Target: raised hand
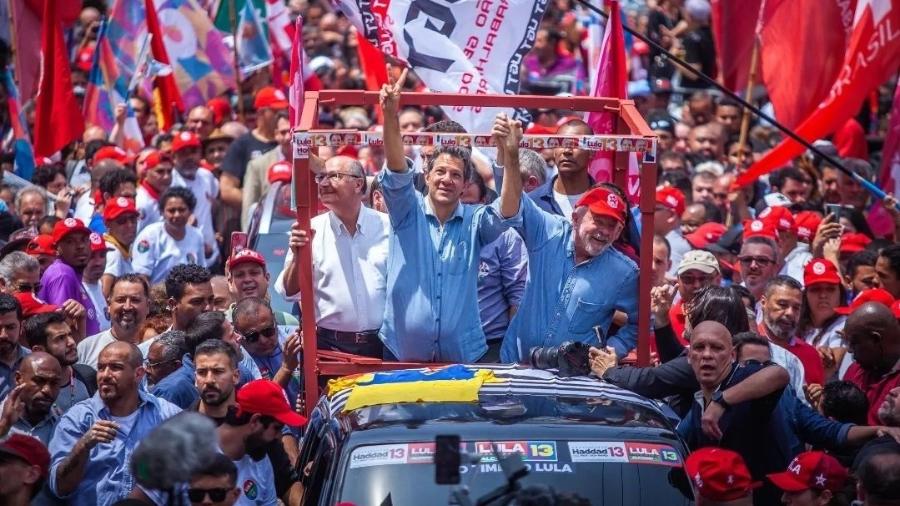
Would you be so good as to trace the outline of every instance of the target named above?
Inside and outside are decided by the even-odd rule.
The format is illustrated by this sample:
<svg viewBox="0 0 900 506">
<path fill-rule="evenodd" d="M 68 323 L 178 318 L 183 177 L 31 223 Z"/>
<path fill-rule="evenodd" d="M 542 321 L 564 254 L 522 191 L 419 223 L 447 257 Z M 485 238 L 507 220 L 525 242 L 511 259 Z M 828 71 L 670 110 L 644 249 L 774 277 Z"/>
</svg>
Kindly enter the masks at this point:
<svg viewBox="0 0 900 506">
<path fill-rule="evenodd" d="M 399 105 L 401 93 L 406 81 L 408 73 L 408 69 L 404 68 L 395 80 L 390 66 L 388 66 L 389 83 L 383 84 L 379 97 L 379 102 L 386 117 L 396 118 L 399 112 Z"/>
</svg>

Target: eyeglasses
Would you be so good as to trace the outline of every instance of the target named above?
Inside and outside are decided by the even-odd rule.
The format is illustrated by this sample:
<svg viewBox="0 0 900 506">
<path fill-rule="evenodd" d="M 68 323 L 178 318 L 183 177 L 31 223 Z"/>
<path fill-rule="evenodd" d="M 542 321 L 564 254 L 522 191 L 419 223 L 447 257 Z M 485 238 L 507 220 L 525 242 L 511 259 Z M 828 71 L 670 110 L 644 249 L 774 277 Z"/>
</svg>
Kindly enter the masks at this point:
<svg viewBox="0 0 900 506">
<path fill-rule="evenodd" d="M 354 178 L 360 178 L 361 176 L 356 175 L 347 173 L 335 172 L 323 174 L 317 174 L 314 176 L 314 180 L 317 184 L 321 184 L 326 179 L 328 179 L 330 183 L 334 184 L 341 180 L 345 177 Z"/>
<path fill-rule="evenodd" d="M 155 362 L 150 362 L 146 360 L 144 362 L 144 367 L 147 369 L 153 369 L 161 366 L 165 364 L 170 363 L 177 361 L 177 359 L 171 359 L 167 360 L 163 360 Z"/>
<path fill-rule="evenodd" d="M 679 276 L 679 280 L 686 285 L 703 284 L 707 284 L 712 281 L 713 277 L 707 275 L 701 276 L 683 275 Z"/>
<path fill-rule="evenodd" d="M 42 283 L 38 282 L 34 284 L 22 283 L 18 284 L 17 288 L 18 292 L 23 293 L 29 293 L 27 292 L 35 293 L 39 292 L 42 287 Z"/>
<path fill-rule="evenodd" d="M 739 260 L 741 264 L 747 266 L 751 266 L 755 262 L 758 266 L 764 268 L 776 262 L 770 258 L 764 257 L 740 257 Z"/>
<path fill-rule="evenodd" d="M 272 326 L 257 331 L 253 331 L 245 333 L 237 332 L 248 342 L 253 343 L 259 340 L 260 336 L 263 336 L 267 338 L 270 338 L 274 336 L 277 330 L 274 326 Z"/>
<path fill-rule="evenodd" d="M 187 492 L 189 498 L 192 503 L 201 503 L 206 497 L 208 495 L 211 501 L 216 503 L 224 501 L 227 495 L 232 490 L 227 488 L 213 488 L 209 489 L 197 488 L 189 488 Z"/>
</svg>

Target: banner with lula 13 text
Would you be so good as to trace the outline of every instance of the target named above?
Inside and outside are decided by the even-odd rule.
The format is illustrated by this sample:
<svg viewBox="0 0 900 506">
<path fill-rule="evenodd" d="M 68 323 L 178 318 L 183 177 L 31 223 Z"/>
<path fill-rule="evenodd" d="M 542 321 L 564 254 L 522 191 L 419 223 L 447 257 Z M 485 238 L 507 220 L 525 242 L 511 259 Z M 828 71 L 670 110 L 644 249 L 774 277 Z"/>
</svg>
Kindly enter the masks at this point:
<svg viewBox="0 0 900 506">
<path fill-rule="evenodd" d="M 340 8 L 369 41 L 387 55 L 408 64 L 429 89 L 435 92 L 473 94 L 517 94 L 519 89 L 521 64 L 532 46 L 542 17 L 547 7 L 548 0 L 331 0 L 335 7 Z M 473 133 L 489 132 L 495 115 L 503 111 L 516 119 L 527 119 L 527 111 L 507 108 L 461 107 L 446 106 L 445 113 Z"/>
</svg>

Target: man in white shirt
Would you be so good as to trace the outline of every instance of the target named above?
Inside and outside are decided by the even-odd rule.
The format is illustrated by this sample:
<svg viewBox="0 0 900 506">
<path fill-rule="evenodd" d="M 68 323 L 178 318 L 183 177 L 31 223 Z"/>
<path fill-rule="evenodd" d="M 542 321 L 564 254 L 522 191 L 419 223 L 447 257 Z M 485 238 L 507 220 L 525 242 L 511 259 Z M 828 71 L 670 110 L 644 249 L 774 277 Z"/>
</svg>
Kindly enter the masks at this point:
<svg viewBox="0 0 900 506">
<path fill-rule="evenodd" d="M 175 171 L 172 176 L 172 186 L 189 188 L 193 193 L 196 199 L 193 215 L 196 221 L 196 225 L 203 235 L 205 244 L 206 266 L 214 263 L 218 256 L 218 249 L 213 222 L 213 203 L 219 194 L 219 183 L 213 174 L 207 170 L 200 168 L 202 149 L 199 137 L 194 132 L 183 132 L 175 135 L 172 146 Z"/>
<path fill-rule="evenodd" d="M 91 245 L 91 256 L 82 274 L 82 285 L 87 293 L 93 305 L 93 309 L 96 313 L 96 318 L 99 323 L 99 327 L 101 331 L 110 328 L 110 322 L 107 310 L 107 305 L 100 282 L 106 266 L 107 260 L 108 247 L 102 236 L 96 233 L 91 233 L 89 237 Z"/>
<path fill-rule="evenodd" d="M 159 197 L 168 189 L 172 182 L 173 163 L 169 154 L 158 151 L 154 151 L 146 156 L 145 161 L 146 168 L 142 179 L 136 191 L 136 206 L 139 212 L 138 230 L 143 230 L 146 225 L 160 221 L 161 215 L 159 208 Z"/>
<path fill-rule="evenodd" d="M 83 364 L 96 368 L 99 355 L 105 346 L 115 341 L 124 341 L 134 344 L 139 344 L 141 330 L 149 312 L 150 296 L 150 289 L 148 283 L 142 276 L 133 273 L 124 275 L 115 279 L 111 288 L 107 302 L 111 326 L 107 330 L 86 338 L 77 344 L 78 363 Z"/>
<path fill-rule="evenodd" d="M 320 202 L 330 210 L 312 219 L 312 240 L 295 224 L 291 231 L 290 250 L 286 256 L 284 269 L 276 281 L 276 291 L 289 298 L 299 299 L 299 276 L 305 272 L 297 266 L 295 259 L 301 247 L 312 246 L 313 272 L 318 344 L 322 348 L 381 358 L 383 354 L 383 346 L 377 334 L 384 317 L 386 288 L 389 224 L 387 215 L 362 206 L 362 197 L 366 191 L 366 180 L 362 166 L 357 160 L 339 155 L 328 160 L 322 173 L 316 174 Z"/>
</svg>

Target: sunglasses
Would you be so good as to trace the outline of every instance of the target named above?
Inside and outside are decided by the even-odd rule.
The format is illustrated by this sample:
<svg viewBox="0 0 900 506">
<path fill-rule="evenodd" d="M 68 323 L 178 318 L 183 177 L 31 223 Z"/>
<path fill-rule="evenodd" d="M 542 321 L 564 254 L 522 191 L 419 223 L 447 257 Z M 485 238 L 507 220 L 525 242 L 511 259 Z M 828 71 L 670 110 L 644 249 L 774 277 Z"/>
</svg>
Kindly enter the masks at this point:
<svg viewBox="0 0 900 506">
<path fill-rule="evenodd" d="M 43 285 L 39 282 L 32 285 L 25 283 L 21 283 L 17 286 L 18 292 L 23 293 L 29 293 L 27 292 L 35 293 L 39 292 Z"/>
<path fill-rule="evenodd" d="M 276 333 L 277 329 L 273 326 L 256 331 L 252 331 L 247 333 L 239 333 L 246 341 L 252 343 L 258 341 L 261 335 L 267 338 L 273 337 Z"/>
<path fill-rule="evenodd" d="M 224 501 L 227 495 L 232 490 L 227 488 L 214 488 L 210 489 L 196 488 L 188 488 L 188 497 L 192 503 L 198 503 L 203 501 L 206 498 L 207 494 L 212 502 L 220 502 Z"/>
<path fill-rule="evenodd" d="M 772 259 L 764 257 L 740 257 L 739 260 L 742 265 L 751 266 L 755 262 L 758 266 L 762 267 L 766 267 L 771 264 L 776 263 Z"/>
</svg>

